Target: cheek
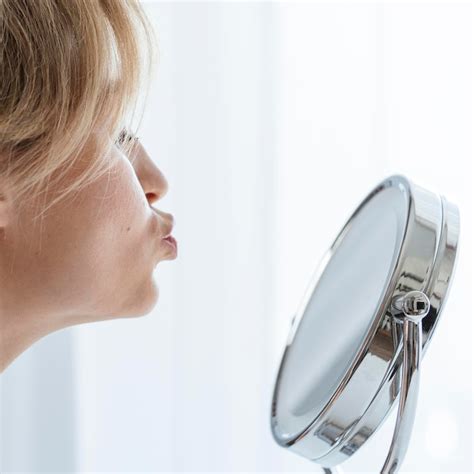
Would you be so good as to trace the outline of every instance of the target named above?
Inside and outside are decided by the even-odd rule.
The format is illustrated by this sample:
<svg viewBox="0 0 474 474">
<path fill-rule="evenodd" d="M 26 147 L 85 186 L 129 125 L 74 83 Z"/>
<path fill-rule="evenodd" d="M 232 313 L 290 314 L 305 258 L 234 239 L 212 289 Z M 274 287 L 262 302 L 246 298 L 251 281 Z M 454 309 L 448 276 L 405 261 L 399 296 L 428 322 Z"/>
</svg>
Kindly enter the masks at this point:
<svg viewBox="0 0 474 474">
<path fill-rule="evenodd" d="M 97 297 L 101 300 L 102 311 L 112 311 L 115 316 L 144 314 L 154 303 L 158 297 L 158 291 L 153 280 L 153 270 L 157 260 L 157 252 L 159 228 L 158 218 L 150 208 L 140 185 L 132 179 L 125 179 L 118 182 L 114 198 L 95 219 L 96 227 L 93 233 L 94 241 L 90 246 L 94 250 L 88 253 L 89 266 L 96 267 L 95 286 L 91 291 L 97 291 Z M 96 280 L 100 275 L 100 283 Z"/>
<path fill-rule="evenodd" d="M 111 217 L 107 225 L 106 233 L 109 237 L 104 243 L 108 248 L 109 258 L 117 265 L 126 265 L 121 269 L 131 272 L 142 264 L 144 260 L 148 260 L 150 256 L 150 248 L 153 242 L 153 236 L 158 234 L 157 222 L 153 212 L 150 208 L 143 192 L 134 182 L 124 181 L 120 187 L 110 212 Z"/>
<path fill-rule="evenodd" d="M 157 235 L 156 221 L 141 188 L 131 177 L 125 174 L 119 179 L 109 180 L 109 183 L 97 182 L 69 206 L 57 211 L 49 222 L 43 240 L 47 245 L 43 250 L 44 257 L 40 266 L 48 269 L 48 273 L 53 276 L 47 284 L 51 286 L 48 293 L 61 294 L 70 307 L 87 314 L 103 317 L 114 317 L 141 314 L 156 301 L 158 292 L 152 280 L 156 246 L 153 235 Z"/>
</svg>

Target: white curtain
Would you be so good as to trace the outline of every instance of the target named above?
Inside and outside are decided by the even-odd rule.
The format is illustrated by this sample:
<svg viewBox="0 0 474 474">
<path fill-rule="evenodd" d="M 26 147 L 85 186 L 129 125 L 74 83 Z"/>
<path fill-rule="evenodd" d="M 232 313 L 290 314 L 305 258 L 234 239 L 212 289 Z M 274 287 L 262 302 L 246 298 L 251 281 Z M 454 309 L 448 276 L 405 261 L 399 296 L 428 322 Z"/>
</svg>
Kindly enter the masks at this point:
<svg viewBox="0 0 474 474">
<path fill-rule="evenodd" d="M 109 321 L 75 327 L 50 335 L 20 356 L 1 378 L 2 472 L 25 471 L 132 471 L 318 471 L 316 465 L 278 447 L 270 435 L 269 412 L 274 378 L 292 317 L 312 270 L 350 213 L 374 184 L 396 171 L 452 199 L 461 207 L 462 243 L 461 254 L 449 302 L 423 364 L 422 385 L 413 441 L 404 465 L 406 471 L 471 472 L 472 419 L 471 292 L 472 228 L 472 12 L 471 4 L 394 4 L 238 2 L 146 2 L 145 6 L 158 32 L 160 59 L 143 122 L 141 140 L 168 180 L 171 188 L 159 207 L 175 215 L 179 252 L 177 260 L 158 264 L 156 275 L 161 294 L 155 310 L 144 318 Z M 389 441 L 394 417 L 346 465 L 346 472 L 377 470 Z"/>
</svg>

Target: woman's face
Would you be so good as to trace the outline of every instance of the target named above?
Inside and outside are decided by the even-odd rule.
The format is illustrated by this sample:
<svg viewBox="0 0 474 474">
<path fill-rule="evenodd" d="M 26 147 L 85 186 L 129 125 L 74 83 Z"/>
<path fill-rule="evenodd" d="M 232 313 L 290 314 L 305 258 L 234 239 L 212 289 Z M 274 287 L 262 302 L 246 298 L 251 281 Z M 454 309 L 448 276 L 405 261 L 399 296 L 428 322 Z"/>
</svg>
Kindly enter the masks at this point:
<svg viewBox="0 0 474 474">
<path fill-rule="evenodd" d="M 170 233 L 173 223 L 173 216 L 150 206 L 167 193 L 168 185 L 166 179 L 140 144 L 136 142 L 131 156 L 127 157 L 116 145 L 110 155 L 113 165 L 110 175 L 106 174 L 74 195 L 52 206 L 41 219 L 33 221 L 37 208 L 31 207 L 16 215 L 14 208 L 10 210 L 10 220 L 4 231 L 0 257 L 2 266 L 0 289 L 7 297 L 5 311 L 13 310 L 38 320 L 29 322 L 45 327 L 51 325 L 49 330 L 76 324 L 113 318 L 140 316 L 149 312 L 157 301 L 159 292 L 152 273 L 159 262 L 176 258 L 173 248 L 161 238 Z M 87 166 L 90 157 L 86 148 L 76 169 Z M 71 171 L 64 179 L 65 183 L 75 179 L 75 171 Z"/>
</svg>

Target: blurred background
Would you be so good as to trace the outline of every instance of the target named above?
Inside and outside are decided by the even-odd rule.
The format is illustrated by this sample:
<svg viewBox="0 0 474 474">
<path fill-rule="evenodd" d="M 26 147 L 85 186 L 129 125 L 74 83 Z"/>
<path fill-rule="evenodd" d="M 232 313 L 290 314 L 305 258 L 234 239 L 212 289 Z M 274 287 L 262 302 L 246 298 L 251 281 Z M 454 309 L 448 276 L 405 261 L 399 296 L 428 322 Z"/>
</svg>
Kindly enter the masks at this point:
<svg viewBox="0 0 474 474">
<path fill-rule="evenodd" d="M 319 472 L 316 465 L 279 447 L 272 439 L 269 422 L 270 402 L 275 378 L 292 317 L 315 266 L 360 200 L 384 177 L 398 172 L 459 205 L 461 216 L 460 254 L 448 302 L 422 366 L 422 380 L 415 427 L 402 472 L 472 472 L 472 396 L 473 34 L 474 16 L 472 3 L 209 2 L 152 2 L 143 3 L 156 29 L 159 43 L 159 59 L 139 137 L 170 183 L 169 192 L 156 206 L 175 215 L 179 251 L 177 260 L 161 262 L 155 272 L 161 295 L 154 311 L 143 318 L 108 321 L 73 327 L 48 335 L 22 354 L 1 376 L 1 472 L 282 471 Z M 366 472 L 380 469 L 393 429 L 395 411 L 377 434 L 344 465 L 345 472 Z"/>
</svg>

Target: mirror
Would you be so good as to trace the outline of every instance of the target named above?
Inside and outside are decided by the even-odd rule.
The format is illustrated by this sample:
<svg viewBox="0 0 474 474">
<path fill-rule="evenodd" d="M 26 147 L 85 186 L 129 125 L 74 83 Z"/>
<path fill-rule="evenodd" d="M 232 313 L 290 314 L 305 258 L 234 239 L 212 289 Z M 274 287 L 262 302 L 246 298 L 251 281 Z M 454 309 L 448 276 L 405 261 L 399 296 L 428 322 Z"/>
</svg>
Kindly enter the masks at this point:
<svg viewBox="0 0 474 474">
<path fill-rule="evenodd" d="M 272 433 L 278 443 L 326 467 L 335 466 L 352 455 L 373 433 L 391 408 L 398 395 L 406 402 L 400 404 L 392 456 L 382 472 L 394 472 L 398 469 L 404 454 L 413 422 L 418 383 L 419 364 L 424 346 L 429 340 L 435 327 L 454 267 L 459 227 L 458 209 L 442 198 L 413 184 L 404 176 L 392 176 L 380 183 L 361 203 L 344 226 L 314 274 L 296 314 L 275 384 L 271 415 Z"/>
</svg>

